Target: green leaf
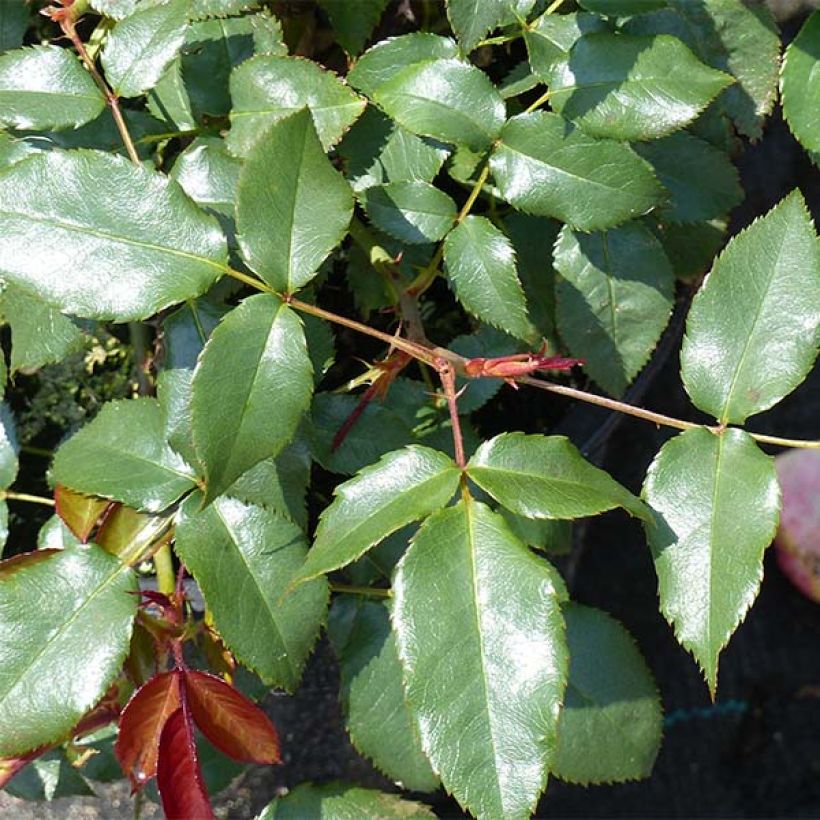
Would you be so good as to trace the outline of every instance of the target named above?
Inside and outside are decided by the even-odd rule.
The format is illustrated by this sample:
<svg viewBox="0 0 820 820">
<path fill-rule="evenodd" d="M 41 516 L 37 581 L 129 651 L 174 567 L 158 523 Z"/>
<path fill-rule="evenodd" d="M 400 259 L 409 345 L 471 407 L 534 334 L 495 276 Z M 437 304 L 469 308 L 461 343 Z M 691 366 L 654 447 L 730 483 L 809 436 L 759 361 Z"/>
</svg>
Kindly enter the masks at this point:
<svg viewBox="0 0 820 820">
<path fill-rule="evenodd" d="M 101 56 L 101 61 L 107 80 L 117 94 L 124 97 L 136 97 L 151 89 L 158 81 L 179 51 L 184 41 L 188 22 L 189 0 L 168 0 L 162 4 L 139 5 L 134 12 L 116 24 L 107 37 Z"/>
<path fill-rule="evenodd" d="M 192 0 L 191 7 L 191 20 L 199 20 L 210 17 L 215 17 L 220 18 L 238 14 L 244 11 L 253 10 L 261 5 L 261 0 Z"/>
<path fill-rule="evenodd" d="M 708 222 L 700 222 L 685 224 L 657 224 L 651 227 L 664 248 L 664 252 L 672 265 L 677 278 L 687 282 L 697 280 L 708 271 L 715 257 L 724 245 L 727 225 L 725 221 L 715 220 Z"/>
<path fill-rule="evenodd" d="M 457 489 L 460 472 L 450 457 L 430 448 L 414 445 L 390 453 L 335 489 L 333 502 L 322 514 L 316 531 L 315 540 L 305 563 L 295 580 L 300 582 L 314 578 L 349 564 L 387 536 L 408 524 L 423 518 L 447 504 Z"/>
<path fill-rule="evenodd" d="M 536 332 L 528 320 L 526 299 L 517 275 L 515 251 L 509 239 L 485 217 L 471 215 L 466 217 L 448 236 L 444 245 L 444 259 L 448 276 L 462 305 L 474 316 L 519 338 L 527 339 Z"/>
<path fill-rule="evenodd" d="M 323 578 L 301 586 L 289 594 L 284 594 L 293 574 L 302 564 L 307 548 L 303 534 L 296 525 L 274 512 L 229 498 L 219 498 L 204 510 L 200 510 L 201 498 L 195 495 L 184 501 L 177 526 L 175 550 L 199 584 L 217 629 L 228 647 L 240 661 L 258 674 L 269 685 L 275 685 L 291 691 L 298 685 L 304 666 L 325 616 L 328 596 L 326 583 Z"/>
<path fill-rule="evenodd" d="M 403 67 L 390 79 L 382 83 L 373 94 L 373 100 L 390 116 L 406 129 L 423 136 L 432 137 L 478 150 L 486 149 L 498 136 L 505 121 L 505 103 L 486 75 L 476 67 L 456 59 L 433 59 Z"/>
<path fill-rule="evenodd" d="M 371 187 L 361 193 L 360 198 L 370 219 L 376 227 L 398 240 L 410 244 L 426 244 L 441 240 L 453 226 L 457 212 L 455 203 L 450 196 L 429 183 L 420 181 L 390 183 Z"/>
<path fill-rule="evenodd" d="M 136 577 L 126 565 L 93 545 L 79 549 L 35 553 L 6 562 L 8 570 L 0 579 L 0 633 L 5 637 L 0 644 L 0 757 L 15 756 L 61 739 L 101 698 L 121 668 L 126 655 L 138 602 Z"/>
<path fill-rule="evenodd" d="M 652 166 L 661 182 L 671 195 L 669 204 L 661 208 L 659 216 L 666 220 L 677 222 L 691 222 L 706 221 L 724 216 L 742 201 L 743 195 L 738 173 L 726 154 L 714 148 L 708 143 L 681 131 L 660 140 L 634 146 L 634 150 Z"/>
<path fill-rule="evenodd" d="M 502 197 L 519 210 L 535 215 L 555 217 L 577 229 L 589 231 L 607 228 L 648 212 L 663 199 L 663 190 L 649 166 L 627 146 L 613 141 L 599 140 L 583 133 L 554 113 L 534 112 L 509 119 L 501 135 L 501 141 L 491 156 L 491 168 Z"/>
<path fill-rule="evenodd" d="M 640 519 L 651 520 L 650 514 L 643 503 L 603 471 L 588 463 L 567 438 L 559 436 L 526 435 L 522 433 L 505 433 L 483 443 L 470 460 L 467 469 L 470 479 L 512 512 L 531 518 L 569 519 L 594 515 L 619 507 Z"/>
<path fill-rule="evenodd" d="M 647 37 L 619 34 L 600 33 L 587 35 L 576 41 L 568 59 L 557 64 L 551 74 L 551 104 L 554 110 L 573 121 L 591 135 L 622 140 L 651 140 L 664 136 L 692 122 L 722 90 L 732 83 L 732 78 L 701 63 L 682 42 L 673 37 L 662 35 Z"/>
<path fill-rule="evenodd" d="M 501 25 L 506 15 L 508 4 L 507 0 L 447 0 L 447 16 L 465 54 L 471 52 L 488 33 Z"/>
<path fill-rule="evenodd" d="M 62 797 L 81 796 L 96 796 L 85 779 L 73 765 L 69 762 L 63 749 L 53 749 L 36 758 L 25 766 L 4 788 L 4 792 L 18 798 L 33 801 L 51 801 Z"/>
<path fill-rule="evenodd" d="M 29 10 L 25 0 L 0 0 L 0 52 L 16 48 L 22 44 L 24 35 L 29 23 Z"/>
<path fill-rule="evenodd" d="M 563 605 L 570 659 L 569 677 L 558 729 L 558 749 L 552 773 L 564 781 L 583 784 L 621 782 L 649 777 L 661 743 L 662 727 L 662 709 L 655 681 L 632 637 L 623 625 L 603 611 L 573 603 Z"/>
<path fill-rule="evenodd" d="M 624 16 L 645 13 L 666 7 L 668 0 L 579 0 L 579 5 L 592 12 L 610 16 Z"/>
<path fill-rule="evenodd" d="M 133 13 L 136 9 L 138 0 L 91 0 L 91 7 L 102 15 L 115 20 L 120 20 Z"/>
<path fill-rule="evenodd" d="M 820 152 L 820 12 L 815 11 L 808 19 L 797 36 L 786 50 L 781 71 L 781 92 L 784 116 L 792 132 L 808 151 Z"/>
<path fill-rule="evenodd" d="M 163 418 L 159 405 L 153 398 L 106 402 L 95 419 L 60 446 L 55 455 L 52 471 L 54 481 L 82 493 L 113 499 L 140 510 L 160 513 L 195 486 L 195 479 L 187 464 L 165 443 Z"/>
<path fill-rule="evenodd" d="M 37 152 L 37 149 L 27 141 L 13 138 L 8 134 L 4 132 L 0 132 L 0 170 L 4 169 Z"/>
<path fill-rule="evenodd" d="M 69 50 L 55 46 L 34 46 L 0 54 L 0 126 L 21 129 L 52 129 L 75 128 L 92 120 L 105 109 L 105 100 L 89 74 L 84 70 L 79 61 Z"/>
<path fill-rule="evenodd" d="M 695 405 L 724 423 L 742 423 L 745 419 L 774 405 L 801 383 L 815 362 L 820 336 L 820 250 L 811 220 L 800 192 L 795 190 L 768 213 L 733 238 L 717 260 L 707 280 L 692 302 L 681 357 L 682 378 Z"/>
<path fill-rule="evenodd" d="M 316 63 L 300 58 L 261 55 L 247 61 L 231 73 L 230 90 L 233 106 L 231 113 L 231 129 L 227 137 L 228 146 L 233 153 L 240 156 L 247 155 L 261 134 L 265 133 L 272 124 L 277 123 L 304 108 L 309 109 L 324 150 L 329 150 L 344 134 L 363 112 L 366 102 L 349 89 L 336 75 L 319 67 Z M 286 151 L 281 157 L 290 157 Z"/>
<path fill-rule="evenodd" d="M 181 61 L 178 55 L 169 65 L 150 91 L 147 96 L 147 107 L 152 115 L 167 123 L 170 130 L 188 131 L 197 129 L 197 123 L 192 108 L 191 101 L 182 76 Z"/>
<path fill-rule="evenodd" d="M 583 12 L 564 14 L 543 14 L 529 26 L 524 35 L 530 66 L 534 74 L 543 80 L 549 80 L 556 63 L 567 59 L 572 46 L 584 35 L 608 30 L 607 24 L 600 16 Z"/>
<path fill-rule="evenodd" d="M 44 523 L 38 532 L 37 539 L 37 548 L 42 550 L 69 549 L 83 546 L 81 541 L 66 525 L 58 515 L 54 514 Z"/>
<path fill-rule="evenodd" d="M 217 305 L 205 298 L 190 301 L 165 317 L 162 323 L 164 350 L 165 357 L 163 362 L 164 368 L 171 369 L 194 370 L 200 353 L 206 341 L 228 310 L 225 305 Z"/>
<path fill-rule="evenodd" d="M 40 299 L 12 285 L 6 285 L 0 295 L 0 312 L 11 329 L 12 336 L 11 359 L 10 364 L 12 373 L 22 370 L 35 370 L 45 365 L 58 362 L 82 346 L 84 335 L 77 322 L 62 314 Z"/>
<path fill-rule="evenodd" d="M 515 537 L 502 518 L 469 497 L 456 506 L 437 512 L 422 525 L 395 573 L 393 622 L 404 673 L 406 699 L 420 730 L 422 746 L 445 786 L 468 811 L 480 817 L 526 817 L 534 810 L 557 747 L 556 727 L 566 679 L 567 657 L 563 623 L 552 570 Z"/>
<path fill-rule="evenodd" d="M 533 519 L 518 515 L 500 507 L 499 511 L 511 529 L 524 543 L 549 555 L 568 555 L 572 548 L 572 521 L 565 519 Z"/>
<path fill-rule="evenodd" d="M 276 290 L 292 293 L 309 282 L 330 252 L 344 238 L 353 210 L 353 196 L 347 182 L 333 167 L 321 147 L 309 111 L 302 110 L 272 126 L 250 153 L 240 174 L 237 198 L 236 217 L 240 248 L 247 264 Z"/>
<path fill-rule="evenodd" d="M 763 552 L 773 539 L 778 520 L 780 494 L 773 459 L 761 452 L 751 437 L 741 430 L 729 429 L 718 435 L 699 427 L 676 436 L 664 445 L 648 470 L 643 495 L 656 513 L 656 523 L 646 527 L 659 581 L 660 610 L 673 627 L 680 643 L 695 656 L 714 698 L 717 686 L 718 656 L 754 601 L 763 575 Z"/>
<path fill-rule="evenodd" d="M 391 626 L 388 607 L 382 603 L 360 599 L 356 596 L 341 596 L 334 601 L 329 617 L 328 634 L 339 659 L 341 678 L 341 699 L 346 718 L 346 726 L 352 742 L 359 752 L 373 760 L 376 766 L 392 780 L 413 791 L 429 792 L 437 789 L 438 781 L 422 751 L 414 721 L 405 702 L 401 667 Z"/>
<path fill-rule="evenodd" d="M 306 347 L 302 324 L 297 314 L 272 295 L 259 294 L 245 300 L 222 320 L 205 347 L 194 376 L 192 402 L 194 444 L 205 470 L 207 487 L 206 504 L 223 493 L 237 478 L 262 460 L 275 456 L 293 437 L 311 398 L 313 386 L 312 369 Z M 275 407 L 275 423 L 271 423 L 271 409 Z"/>
<path fill-rule="evenodd" d="M 19 447 L 16 434 L 14 418 L 7 404 L 3 401 L 0 405 L 0 489 L 8 488 L 16 479 L 18 471 L 18 453 Z"/>
<path fill-rule="evenodd" d="M 276 799 L 257 816 L 256 820 L 329 820 L 354 820 L 358 818 L 378 818 L 382 820 L 412 820 L 436 817 L 424 804 L 404 800 L 396 795 L 337 783 L 318 786 L 303 784 L 290 791 L 286 797 Z"/>
<path fill-rule="evenodd" d="M 401 70 L 413 64 L 430 60 L 456 58 L 459 54 L 458 46 L 452 39 L 425 32 L 417 32 L 409 34 L 385 39 L 373 46 L 358 60 L 348 75 L 348 80 L 354 88 L 371 98 L 384 84 L 388 82 Z"/>
<path fill-rule="evenodd" d="M 0 176 L 0 274 L 21 289 L 66 312 L 79 316 L 126 321 L 150 316 L 164 308 L 203 293 L 226 269 L 226 245 L 215 219 L 201 212 L 173 181 L 121 158 L 92 151 L 54 151 L 41 153 L 11 167 Z"/>
<path fill-rule="evenodd" d="M 345 2 L 341 3 L 336 0 L 319 0 L 319 4 L 329 17 L 339 43 L 349 55 L 358 55 L 371 36 L 390 0 L 360 0 L 354 3 Z"/>
<path fill-rule="evenodd" d="M 674 299 L 674 273 L 660 243 L 648 229 L 636 222 L 605 232 L 583 234 L 563 228 L 556 243 L 554 264 L 560 275 L 556 285 L 556 314 L 559 331 L 573 355 L 584 359 L 590 376 L 609 393 L 619 397 L 646 363 L 668 322 Z"/>
</svg>

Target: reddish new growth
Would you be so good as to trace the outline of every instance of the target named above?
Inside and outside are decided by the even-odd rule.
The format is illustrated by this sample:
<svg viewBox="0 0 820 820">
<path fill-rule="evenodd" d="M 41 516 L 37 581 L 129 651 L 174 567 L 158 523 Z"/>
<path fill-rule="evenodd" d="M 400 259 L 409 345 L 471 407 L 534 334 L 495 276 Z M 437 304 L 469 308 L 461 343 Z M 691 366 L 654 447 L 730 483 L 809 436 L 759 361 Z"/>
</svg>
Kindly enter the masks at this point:
<svg viewBox="0 0 820 820">
<path fill-rule="evenodd" d="M 547 370 L 569 370 L 576 365 L 583 365 L 585 360 L 556 356 L 546 356 L 546 343 L 537 354 L 523 353 L 491 358 L 474 358 L 467 361 L 464 366 L 464 373 L 471 378 L 485 377 L 501 378 L 517 390 L 514 378 L 530 375 L 538 371 Z"/>
</svg>

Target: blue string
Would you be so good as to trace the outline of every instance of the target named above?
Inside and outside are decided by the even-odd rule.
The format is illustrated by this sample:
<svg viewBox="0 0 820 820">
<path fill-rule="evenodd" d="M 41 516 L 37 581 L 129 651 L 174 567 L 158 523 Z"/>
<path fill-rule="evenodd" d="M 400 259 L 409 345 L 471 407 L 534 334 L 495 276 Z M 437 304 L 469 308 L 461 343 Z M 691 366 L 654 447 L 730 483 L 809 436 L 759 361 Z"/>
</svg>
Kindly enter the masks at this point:
<svg viewBox="0 0 820 820">
<path fill-rule="evenodd" d="M 677 709 L 664 716 L 664 726 L 669 729 L 677 724 L 700 718 L 710 719 L 735 715 L 743 715 L 749 710 L 750 706 L 748 702 L 739 700 L 732 700 L 705 707 L 697 707 L 686 709 Z"/>
</svg>

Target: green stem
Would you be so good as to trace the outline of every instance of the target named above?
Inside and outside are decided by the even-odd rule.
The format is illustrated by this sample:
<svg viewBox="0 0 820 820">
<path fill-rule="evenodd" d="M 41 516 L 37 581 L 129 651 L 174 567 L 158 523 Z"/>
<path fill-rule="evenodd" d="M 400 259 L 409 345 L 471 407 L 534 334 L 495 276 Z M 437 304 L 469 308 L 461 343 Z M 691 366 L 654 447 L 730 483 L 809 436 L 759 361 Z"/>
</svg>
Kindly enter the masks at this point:
<svg viewBox="0 0 820 820">
<path fill-rule="evenodd" d="M 525 109 L 525 113 L 531 113 L 540 107 L 549 100 L 552 94 L 552 90 L 548 90 L 538 98 L 529 106 Z"/>
<path fill-rule="evenodd" d="M 360 595 L 365 596 L 383 598 L 389 598 L 392 594 L 390 590 L 386 589 L 340 584 L 330 583 L 330 591 L 334 592 Z"/>
<path fill-rule="evenodd" d="M 37 504 L 50 507 L 55 507 L 55 502 L 53 499 L 25 493 L 21 493 L 9 490 L 0 491 L 0 498 L 7 500 L 12 500 Z"/>
<path fill-rule="evenodd" d="M 523 32 L 520 31 L 510 35 L 502 35 L 485 39 L 481 41 L 477 44 L 476 48 L 487 46 L 502 45 L 517 40 L 523 36 Z"/>
<path fill-rule="evenodd" d="M 21 445 L 20 450 L 21 452 L 46 458 L 51 458 L 53 455 L 53 451 L 48 449 L 29 445 Z"/>
<path fill-rule="evenodd" d="M 545 12 L 548 15 L 554 12 L 563 4 L 564 0 L 554 0 L 547 8 Z"/>
<path fill-rule="evenodd" d="M 153 560 L 157 578 L 158 590 L 165 595 L 171 596 L 174 594 L 176 586 L 176 579 L 170 546 L 166 544 L 157 550 L 154 555 Z"/>
</svg>

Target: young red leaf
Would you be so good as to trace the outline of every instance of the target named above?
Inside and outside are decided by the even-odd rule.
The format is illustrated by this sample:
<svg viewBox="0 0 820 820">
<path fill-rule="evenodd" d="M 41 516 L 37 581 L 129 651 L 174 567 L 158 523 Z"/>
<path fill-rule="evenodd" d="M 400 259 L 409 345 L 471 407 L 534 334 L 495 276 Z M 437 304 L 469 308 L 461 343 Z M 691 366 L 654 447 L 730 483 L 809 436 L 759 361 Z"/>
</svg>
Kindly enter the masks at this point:
<svg viewBox="0 0 820 820">
<path fill-rule="evenodd" d="M 131 779 L 133 792 L 139 790 L 145 783 L 156 775 L 161 734 L 169 716 L 180 707 L 182 673 L 177 670 L 154 676 L 134 694 L 124 709 L 120 722 L 119 734 L 115 747 L 115 754 L 125 774 Z"/>
<path fill-rule="evenodd" d="M 114 506 L 114 502 L 94 496 L 87 495 L 76 492 L 62 485 L 57 485 L 54 495 L 57 514 L 73 534 L 83 543 L 87 543 L 94 527 L 109 507 Z"/>
<path fill-rule="evenodd" d="M 195 745 L 194 730 L 187 699 L 183 691 L 179 708 L 167 719 L 160 738 L 157 777 L 157 784 L 167 820 L 207 820 L 214 817 L 204 783 Z"/>
<path fill-rule="evenodd" d="M 197 725 L 210 742 L 228 756 L 239 761 L 272 764 L 281 762 L 278 734 L 274 726 L 263 711 L 234 688 L 216 676 L 196 671 L 185 671 L 186 687 L 191 713 Z"/>
</svg>

